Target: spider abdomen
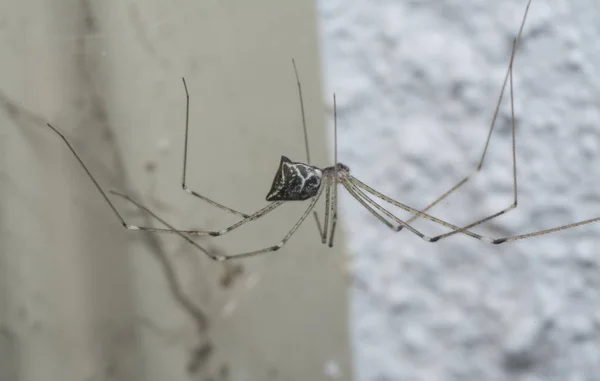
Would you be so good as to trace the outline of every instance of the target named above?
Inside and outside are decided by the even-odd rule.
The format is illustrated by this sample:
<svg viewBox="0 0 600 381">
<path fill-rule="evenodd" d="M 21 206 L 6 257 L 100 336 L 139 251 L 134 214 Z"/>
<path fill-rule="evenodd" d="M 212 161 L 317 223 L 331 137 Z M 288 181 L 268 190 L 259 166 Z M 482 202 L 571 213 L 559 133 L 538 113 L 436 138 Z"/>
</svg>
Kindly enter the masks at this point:
<svg viewBox="0 0 600 381">
<path fill-rule="evenodd" d="M 279 167 L 275 175 L 271 188 L 266 197 L 266 201 L 301 201 L 316 196 L 321 185 L 322 171 L 316 167 L 302 163 L 291 162 L 289 158 L 282 155 Z"/>
</svg>

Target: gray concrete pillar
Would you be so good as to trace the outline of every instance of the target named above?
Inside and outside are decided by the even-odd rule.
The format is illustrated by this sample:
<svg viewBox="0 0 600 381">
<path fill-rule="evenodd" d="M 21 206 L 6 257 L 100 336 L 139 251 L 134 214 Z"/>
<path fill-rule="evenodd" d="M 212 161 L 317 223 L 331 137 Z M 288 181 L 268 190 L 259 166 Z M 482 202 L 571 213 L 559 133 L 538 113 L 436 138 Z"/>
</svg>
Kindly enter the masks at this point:
<svg viewBox="0 0 600 381">
<path fill-rule="evenodd" d="M 279 252 L 225 266 L 211 261 L 177 237 L 124 230 L 61 140 L 43 125 L 48 120 L 66 134 L 103 187 L 131 195 L 179 228 L 217 229 L 235 223 L 237 219 L 181 191 L 181 173 L 185 99 L 180 77 L 185 76 L 191 93 L 189 187 L 247 214 L 267 204 L 264 199 L 281 154 L 304 161 L 300 113 L 291 59 L 295 57 L 302 78 L 313 159 L 320 166 L 330 165 L 325 128 L 326 113 L 322 103 L 314 3 L 265 1 L 258 2 L 71 2 L 12 2 L 0 4 L 1 100 L 0 127 L 0 379 L 14 381 L 145 380 L 301 380 L 351 379 L 346 282 L 339 268 L 344 261 L 343 228 L 338 231 L 339 244 L 333 251 L 320 244 L 312 219 Z M 298 218 L 305 204 L 293 204 L 238 232 L 223 237 L 197 240 L 205 248 L 231 253 L 256 249 L 277 243 Z M 114 201 L 129 223 L 143 225 L 155 223 L 146 215 L 125 202 Z"/>
</svg>

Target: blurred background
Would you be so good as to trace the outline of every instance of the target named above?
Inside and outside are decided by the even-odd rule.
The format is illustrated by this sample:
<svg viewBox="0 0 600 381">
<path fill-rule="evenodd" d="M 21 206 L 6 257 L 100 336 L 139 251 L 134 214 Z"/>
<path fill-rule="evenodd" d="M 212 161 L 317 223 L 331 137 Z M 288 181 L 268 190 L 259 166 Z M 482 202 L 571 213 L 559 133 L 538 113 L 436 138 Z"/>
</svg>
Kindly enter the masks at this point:
<svg viewBox="0 0 600 381">
<path fill-rule="evenodd" d="M 432 245 L 405 231 L 394 234 L 342 190 L 336 247 L 322 246 L 313 220 L 308 220 L 279 252 L 225 264 L 213 262 L 178 237 L 124 230 L 60 138 L 44 125 L 49 121 L 64 133 L 102 186 L 131 195 L 178 228 L 221 229 L 238 219 L 181 191 L 185 97 L 181 77 L 185 75 L 191 95 L 188 187 L 245 214 L 261 209 L 281 155 L 305 162 L 301 115 L 291 58 L 295 58 L 302 81 L 312 161 L 323 168 L 333 162 L 332 93 L 336 91 L 338 110 L 338 158 L 363 182 L 408 205 L 421 209 L 476 168 L 527 1 L 338 1 L 161 1 L 0 0 L 0 381 L 197 380 L 596 380 L 600 371 L 600 250 L 596 224 L 496 247 L 458 234 Z M 487 236 L 504 238 L 598 216 L 600 56 L 594 48 L 600 35 L 600 5 L 594 0 L 533 0 L 515 62 L 514 77 L 520 207 L 474 230 Z M 434 215 L 461 226 L 512 204 L 510 104 L 505 96 L 484 168 L 456 193 L 431 210 Z M 211 252 L 235 254 L 279 243 L 307 205 L 291 203 L 256 222 L 222 237 L 197 240 Z M 115 204 L 130 224 L 160 225 L 131 205 L 115 198 Z M 419 219 L 414 226 L 431 236 L 447 231 Z"/>
</svg>

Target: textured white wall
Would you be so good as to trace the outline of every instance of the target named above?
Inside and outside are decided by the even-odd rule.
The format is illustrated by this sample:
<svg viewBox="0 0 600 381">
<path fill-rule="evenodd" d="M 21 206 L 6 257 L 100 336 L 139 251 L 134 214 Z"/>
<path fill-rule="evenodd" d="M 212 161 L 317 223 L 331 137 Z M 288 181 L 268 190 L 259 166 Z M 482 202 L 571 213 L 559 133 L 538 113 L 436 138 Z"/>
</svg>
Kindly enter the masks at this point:
<svg viewBox="0 0 600 381">
<path fill-rule="evenodd" d="M 594 225 L 496 247 L 464 236 L 429 244 L 404 231 L 395 235 L 348 196 L 342 200 L 342 220 L 349 232 L 349 246 L 354 257 L 358 282 L 354 288 L 352 322 L 356 375 L 359 380 L 596 380 L 600 374 L 600 226 Z M 327 95 L 336 90 L 338 96 L 340 161 L 349 165 L 358 178 L 409 205 L 422 208 L 473 169 L 480 155 L 513 42 L 525 8 L 526 0 L 356 1 L 320 0 L 320 13 Z M 600 2 L 596 0 L 533 0 L 515 67 L 515 104 L 518 126 L 519 208 L 479 229 L 484 235 L 501 236 L 525 233 L 600 215 L 600 193 L 598 189 L 600 133 Z M 462 225 L 511 204 L 510 113 L 505 102 L 485 167 L 461 192 L 433 210 L 433 214 Z M 431 234 L 442 230 L 426 222 L 416 225 Z"/>
</svg>

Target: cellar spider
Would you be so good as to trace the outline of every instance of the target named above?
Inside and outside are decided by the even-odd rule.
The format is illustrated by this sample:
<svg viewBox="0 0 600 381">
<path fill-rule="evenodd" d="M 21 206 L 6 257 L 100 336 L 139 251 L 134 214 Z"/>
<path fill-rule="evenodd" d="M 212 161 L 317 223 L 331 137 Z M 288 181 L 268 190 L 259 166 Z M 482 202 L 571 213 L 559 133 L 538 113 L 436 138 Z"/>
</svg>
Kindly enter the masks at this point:
<svg viewBox="0 0 600 381">
<path fill-rule="evenodd" d="M 517 174 L 512 70 L 516 50 L 519 44 L 531 0 L 529 0 L 517 36 L 513 41 L 509 64 L 506 72 L 482 154 L 477 167 L 468 175 L 422 210 L 415 209 L 379 192 L 351 175 L 349 167 L 337 161 L 337 110 L 335 93 L 333 97 L 334 137 L 334 166 L 320 168 L 311 164 L 301 84 L 295 62 L 292 60 L 298 91 L 306 151 L 306 163 L 294 162 L 283 155 L 266 199 L 269 203 L 261 209 L 251 214 L 245 214 L 208 198 L 186 186 L 190 96 L 185 79 L 182 78 L 186 96 L 186 111 L 182 185 L 184 191 L 220 209 L 241 217 L 238 222 L 228 227 L 215 231 L 181 230 L 175 228 L 146 207 L 128 196 L 115 191 L 108 192 L 126 200 L 148 213 L 168 228 L 158 228 L 132 225 L 127 223 L 63 134 L 50 124 L 46 125 L 60 136 L 109 206 L 125 228 L 140 231 L 177 234 L 212 259 L 220 261 L 257 255 L 279 250 L 292 236 L 309 215 L 324 192 L 325 196 L 324 221 L 322 225 L 317 212 L 313 213 L 322 243 L 332 247 L 337 224 L 337 186 L 341 185 L 365 208 L 384 224 L 396 232 L 405 228 L 425 241 L 435 242 L 458 233 L 492 244 L 499 244 L 551 233 L 599 221 L 599 217 L 553 228 L 519 235 L 497 238 L 486 237 L 468 230 L 499 216 L 517 207 Z M 462 186 L 476 173 L 482 168 L 507 83 L 510 90 L 512 153 L 513 201 L 509 206 L 491 215 L 473 222 L 463 227 L 459 227 L 425 213 L 430 209 Z M 278 244 L 257 250 L 231 255 L 212 254 L 190 238 L 194 236 L 221 236 L 248 223 L 259 219 L 287 202 L 311 200 L 301 216 Z M 424 234 L 409 224 L 417 218 L 424 218 L 450 229 L 450 232 L 431 237 Z M 382 200 L 414 215 L 405 222 L 374 201 L 373 197 Z M 397 225 L 389 221 L 393 220 Z"/>
</svg>

